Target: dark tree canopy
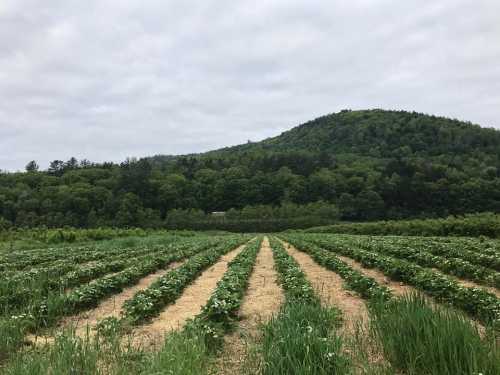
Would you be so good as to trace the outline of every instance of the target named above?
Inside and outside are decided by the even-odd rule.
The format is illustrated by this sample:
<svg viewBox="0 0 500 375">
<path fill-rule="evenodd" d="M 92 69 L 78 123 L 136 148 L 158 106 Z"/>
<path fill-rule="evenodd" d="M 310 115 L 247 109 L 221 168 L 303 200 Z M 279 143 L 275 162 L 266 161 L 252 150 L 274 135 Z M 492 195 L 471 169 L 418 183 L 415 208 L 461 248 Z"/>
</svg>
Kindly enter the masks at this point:
<svg viewBox="0 0 500 375">
<path fill-rule="evenodd" d="M 176 156 L 156 156 L 139 160 L 128 159 L 119 165 L 108 163 L 95 164 L 87 160 L 54 160 L 46 171 L 39 171 L 35 160 L 27 164 L 25 173 L 0 173 L 0 228 L 11 226 L 68 226 L 85 227 L 108 226 L 159 226 L 177 221 L 202 221 L 213 211 L 229 211 L 226 220 L 256 220 L 262 218 L 278 220 L 308 216 L 330 221 L 338 218 L 352 221 L 417 217 L 434 217 L 486 211 L 500 212 L 500 132 L 455 120 L 409 112 L 376 110 L 360 111 L 347 110 L 316 119 L 273 138 L 196 155 Z"/>
</svg>

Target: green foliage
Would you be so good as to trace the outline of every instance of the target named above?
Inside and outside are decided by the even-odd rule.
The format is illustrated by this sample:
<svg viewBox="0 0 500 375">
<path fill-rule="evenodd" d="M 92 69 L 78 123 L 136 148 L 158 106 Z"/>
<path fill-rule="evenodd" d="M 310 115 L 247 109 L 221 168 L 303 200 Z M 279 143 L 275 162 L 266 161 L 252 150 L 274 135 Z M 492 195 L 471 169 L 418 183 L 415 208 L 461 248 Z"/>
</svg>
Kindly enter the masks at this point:
<svg viewBox="0 0 500 375">
<path fill-rule="evenodd" d="M 451 375 L 464 374 L 500 374 L 500 349 L 494 338 L 487 336 L 482 338 L 476 326 L 467 318 L 451 310 L 436 306 L 431 307 L 426 299 L 419 295 L 410 295 L 402 298 L 395 299 L 387 303 L 374 304 L 370 311 L 372 329 L 382 346 L 385 358 L 396 368 L 408 374 Z"/>
<path fill-rule="evenodd" d="M 367 111 L 344 111 L 319 118 L 268 140 L 202 154 L 179 157 L 158 156 L 139 160 L 129 159 L 119 165 L 108 163 L 99 164 L 73 159 L 66 161 L 54 160 L 47 171 L 37 171 L 33 162 L 26 173 L 0 173 L 0 231 L 13 225 L 17 228 L 46 226 L 50 228 L 74 227 L 79 228 L 118 227 L 220 229 L 237 231 L 278 230 L 331 224 L 338 218 L 355 221 L 415 217 L 433 217 L 490 211 L 500 213 L 500 132 L 458 121 L 415 113 L 396 111 L 371 110 Z M 239 212 L 236 218 L 222 222 L 205 215 L 215 211 L 228 211 L 234 208 Z M 260 223 L 248 216 L 254 208 L 261 213 L 274 211 L 271 216 L 259 216 Z M 282 217 L 278 211 L 290 204 L 302 207 Z M 322 206 L 313 213 L 309 204 Z"/>
<path fill-rule="evenodd" d="M 322 308 L 319 304 L 287 303 L 279 314 L 263 327 L 263 334 L 261 350 L 263 356 L 262 375 L 279 375 L 283 374 L 302 375 L 351 374 L 350 364 L 346 356 L 342 351 L 342 342 L 339 336 L 335 335 L 335 329 L 339 322 L 338 311 L 326 308 Z"/>
<path fill-rule="evenodd" d="M 333 252 L 338 253 L 356 260 L 368 268 L 376 268 L 394 280 L 401 281 L 414 286 L 438 300 L 449 304 L 468 313 L 486 324 L 491 325 L 497 329 L 500 328 L 500 299 L 493 294 L 481 288 L 471 288 L 462 286 L 454 279 L 435 271 L 404 260 L 391 257 L 379 253 L 361 249 L 356 243 L 357 238 L 333 236 L 325 238 L 307 234 L 305 239 Z"/>
<path fill-rule="evenodd" d="M 298 303 L 309 304 L 318 303 L 318 298 L 315 294 L 311 285 L 297 263 L 286 251 L 281 243 L 273 237 L 270 243 L 272 248 L 275 262 L 275 266 L 278 272 L 279 280 L 285 292 L 287 300 L 291 303 L 297 302 Z"/>
<path fill-rule="evenodd" d="M 15 272 L 8 278 L 0 280 L 0 301 L 4 302 L 0 311 L 0 348 L 6 349 L 1 354 L 6 356 L 20 346 L 26 332 L 37 332 L 40 328 L 53 326 L 62 317 L 96 306 L 103 298 L 120 291 L 125 287 L 135 283 L 143 277 L 167 265 L 211 248 L 220 242 L 227 244 L 232 242 L 241 243 L 242 237 L 235 235 L 224 237 L 208 237 L 204 236 L 179 238 L 173 237 L 173 242 L 164 241 L 164 245 L 143 249 L 129 250 L 132 257 L 127 261 L 115 263 L 113 260 L 124 256 L 118 251 L 108 253 L 104 250 L 91 250 L 87 253 L 79 254 L 77 247 L 72 260 L 78 264 L 74 271 L 66 273 L 68 263 L 64 261 L 58 265 L 53 262 L 59 256 L 71 258 L 71 248 L 67 248 L 69 255 L 56 249 L 52 252 L 44 250 L 38 251 L 29 250 L 24 252 L 24 259 L 20 262 L 25 265 L 45 259 L 48 264 L 48 268 L 35 269 L 27 273 Z M 77 261 L 83 262 L 99 255 L 103 264 L 88 268 L 92 270 L 89 274 Z M 109 267 L 114 265 L 124 269 L 115 273 Z M 74 289 L 66 291 L 64 282 L 70 282 Z M 94 274 L 102 276 L 87 282 Z M 7 268 L 11 257 L 7 256 L 6 262 Z M 53 275 L 47 274 L 47 270 L 52 270 Z M 57 266 L 63 267 L 57 272 Z"/>
<path fill-rule="evenodd" d="M 258 350 L 262 357 L 260 373 L 268 375 L 289 374 L 345 374 L 350 373 L 350 363 L 342 352 L 342 340 L 336 333 L 336 328 L 340 325 L 341 317 L 338 309 L 327 307 L 322 307 L 310 283 L 296 262 L 287 252 L 280 241 L 272 237 L 271 244 L 279 280 L 285 292 L 286 301 L 279 314 L 262 327 L 263 336 Z"/>
<path fill-rule="evenodd" d="M 282 237 L 301 250 L 307 253 L 319 264 L 330 270 L 334 271 L 342 277 L 346 282 L 347 287 L 355 291 L 365 298 L 380 300 L 387 300 L 393 296 L 387 287 L 381 286 L 373 279 L 356 270 L 355 270 L 332 253 L 322 249 L 315 245 L 301 239 L 300 236 L 287 235 Z"/>
<path fill-rule="evenodd" d="M 245 241 L 247 237 L 233 236 L 221 241 L 216 247 L 200 253 L 194 256 L 181 266 L 169 272 L 157 280 L 146 289 L 140 291 L 125 303 L 124 308 L 124 318 L 133 324 L 137 324 L 152 317 L 161 311 L 163 307 L 175 301 L 181 294 L 184 289 L 205 269 L 216 262 L 220 257 Z"/>
<path fill-rule="evenodd" d="M 223 333 L 231 330 L 237 318 L 237 313 L 245 293 L 250 275 L 253 269 L 257 255 L 260 249 L 262 239 L 260 238 L 245 247 L 246 248 L 238 254 L 234 260 L 229 263 L 228 268 L 222 279 L 218 282 L 215 290 L 206 304 L 203 308 L 201 313 L 196 319 L 198 323 L 205 327 L 212 327 L 211 332 L 223 331 L 221 335 L 217 335 L 215 342 L 220 342 Z M 214 338 L 213 334 L 207 337 Z"/>
<path fill-rule="evenodd" d="M 187 328 L 180 332 L 171 332 L 167 337 L 161 350 L 153 355 L 144 362 L 143 370 L 139 372 L 141 375 L 154 374 L 172 374 L 193 375 L 208 374 L 207 369 L 211 360 L 210 355 L 210 350 L 207 346 L 205 338 L 205 333 L 199 326 L 191 325 Z"/>
<path fill-rule="evenodd" d="M 500 237 L 500 215 L 489 213 L 481 213 L 483 214 L 466 215 L 462 217 L 450 217 L 439 219 L 398 220 L 361 223 L 342 223 L 321 227 L 307 229 L 306 232 L 317 233 L 337 233 L 354 234 L 377 235 L 394 235 L 417 236 L 468 236 L 472 237 L 487 236 L 493 238 Z"/>
</svg>

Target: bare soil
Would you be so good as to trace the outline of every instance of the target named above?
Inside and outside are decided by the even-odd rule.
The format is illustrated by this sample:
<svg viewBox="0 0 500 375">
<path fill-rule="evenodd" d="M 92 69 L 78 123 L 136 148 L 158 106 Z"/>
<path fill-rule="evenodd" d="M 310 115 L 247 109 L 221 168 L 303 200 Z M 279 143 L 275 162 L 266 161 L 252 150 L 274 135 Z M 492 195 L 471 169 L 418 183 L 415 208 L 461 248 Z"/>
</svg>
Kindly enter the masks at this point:
<svg viewBox="0 0 500 375">
<path fill-rule="evenodd" d="M 139 280 L 138 283 L 130 287 L 126 288 L 121 292 L 103 300 L 96 308 L 62 319 L 57 329 L 71 328 L 75 330 L 75 335 L 84 338 L 91 336 L 95 333 L 93 329 L 102 319 L 113 317 L 120 318 L 125 301 L 133 297 L 139 291 L 147 288 L 160 277 L 183 264 L 184 262 L 173 262 L 167 267 L 149 275 Z M 29 334 L 26 341 L 38 344 L 39 342 L 50 343 L 54 341 L 54 337 L 50 336 L 38 337 Z"/>
<path fill-rule="evenodd" d="M 286 247 L 289 253 L 297 262 L 305 274 L 320 298 L 323 304 L 336 306 L 343 312 L 344 324 L 343 330 L 346 332 L 352 332 L 357 324 L 361 321 L 366 321 L 368 315 L 366 305 L 363 299 L 353 292 L 346 290 L 343 286 L 343 279 L 337 274 L 319 265 L 307 254 L 286 243 Z"/>
<path fill-rule="evenodd" d="M 223 353 L 220 357 L 218 363 L 219 374 L 237 374 L 241 373 L 241 368 L 248 354 L 249 345 L 257 340 L 259 335 L 259 325 L 266 322 L 275 314 L 279 312 L 280 307 L 284 301 L 284 295 L 282 290 L 278 283 L 277 274 L 274 268 L 274 261 L 268 238 L 265 237 L 250 278 L 247 292 L 242 302 L 239 312 L 240 321 L 237 330 L 231 334 L 225 337 L 225 348 Z"/>
<path fill-rule="evenodd" d="M 352 259 L 347 257 L 341 256 L 337 254 L 338 258 L 345 262 L 354 269 L 372 278 L 380 284 L 385 286 L 392 291 L 393 294 L 397 296 L 401 296 L 405 294 L 418 291 L 418 290 L 401 282 L 391 280 L 391 279 L 384 275 L 381 271 L 371 268 L 364 267 L 362 264 Z"/>
<path fill-rule="evenodd" d="M 218 281 L 221 280 L 228 267 L 228 263 L 232 261 L 243 249 L 243 245 L 221 257 L 221 259 L 202 273 L 192 284 L 187 287 L 177 301 L 173 304 L 169 306 L 157 317 L 150 322 L 138 328 L 132 332 L 132 342 L 134 346 L 155 350 L 159 349 L 164 340 L 166 334 L 171 331 L 182 329 L 188 320 L 193 318 L 201 312 L 202 308 L 207 302 L 215 289 Z"/>
<path fill-rule="evenodd" d="M 446 274 L 441 271 L 437 269 L 433 268 L 432 270 L 436 272 L 444 275 L 451 278 L 457 282 L 460 285 L 464 287 L 471 288 L 478 288 L 483 289 L 493 294 L 499 298 L 500 298 L 500 290 L 494 287 L 482 285 L 470 280 L 463 279 L 455 276 L 454 275 Z"/>
</svg>

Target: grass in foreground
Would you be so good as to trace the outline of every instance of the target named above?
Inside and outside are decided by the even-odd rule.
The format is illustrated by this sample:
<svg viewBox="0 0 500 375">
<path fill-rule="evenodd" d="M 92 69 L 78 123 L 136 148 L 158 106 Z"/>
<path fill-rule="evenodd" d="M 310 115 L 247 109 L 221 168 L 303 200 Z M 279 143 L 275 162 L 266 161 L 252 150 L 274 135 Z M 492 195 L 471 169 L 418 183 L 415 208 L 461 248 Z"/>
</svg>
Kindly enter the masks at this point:
<svg viewBox="0 0 500 375">
<path fill-rule="evenodd" d="M 158 352 L 146 352 L 127 344 L 119 332 L 105 332 L 95 337 L 80 338 L 69 330 L 58 336 L 53 344 L 49 344 L 17 353 L 0 373 L 7 375 L 45 374 L 58 375 L 76 374 L 87 375 L 110 374 L 117 375 L 187 374 L 207 374 L 211 365 L 211 357 L 205 343 L 205 334 L 200 327 L 193 325 L 187 329 L 180 332 L 173 332 L 167 336 L 162 349 Z"/>
<path fill-rule="evenodd" d="M 322 307 L 318 304 L 286 304 L 280 313 L 264 326 L 261 347 L 262 364 L 261 373 L 265 375 L 274 375 L 283 374 L 298 375 L 345 374 L 350 373 L 350 365 L 348 359 L 342 352 L 342 342 L 336 331 L 340 318 L 337 310 Z"/>
<path fill-rule="evenodd" d="M 379 341 L 386 359 L 391 363 L 393 367 L 409 374 L 457 375 L 464 374 L 481 374 L 488 375 L 500 374 L 500 351 L 494 337 L 487 336 L 482 338 L 476 326 L 465 316 L 453 310 L 438 306 L 430 306 L 427 300 L 419 294 L 411 294 L 404 297 L 395 299 L 388 302 L 373 304 L 370 311 L 372 332 Z"/>
</svg>

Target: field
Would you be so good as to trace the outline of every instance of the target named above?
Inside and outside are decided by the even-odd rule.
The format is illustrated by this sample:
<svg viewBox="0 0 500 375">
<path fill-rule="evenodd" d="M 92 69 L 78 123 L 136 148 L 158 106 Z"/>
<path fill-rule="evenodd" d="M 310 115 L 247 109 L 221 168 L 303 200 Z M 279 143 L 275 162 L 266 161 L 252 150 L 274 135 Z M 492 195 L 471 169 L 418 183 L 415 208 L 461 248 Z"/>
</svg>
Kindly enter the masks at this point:
<svg viewBox="0 0 500 375">
<path fill-rule="evenodd" d="M 76 234 L 70 244 L 66 240 L 30 243 L 6 242 L 0 246 L 0 374 L 356 374 L 500 374 L 500 241 L 482 238 L 456 237 L 380 236 L 303 232 L 297 231 L 274 234 L 243 234 L 180 232 L 122 233 L 97 240 Z"/>
</svg>

